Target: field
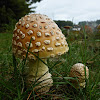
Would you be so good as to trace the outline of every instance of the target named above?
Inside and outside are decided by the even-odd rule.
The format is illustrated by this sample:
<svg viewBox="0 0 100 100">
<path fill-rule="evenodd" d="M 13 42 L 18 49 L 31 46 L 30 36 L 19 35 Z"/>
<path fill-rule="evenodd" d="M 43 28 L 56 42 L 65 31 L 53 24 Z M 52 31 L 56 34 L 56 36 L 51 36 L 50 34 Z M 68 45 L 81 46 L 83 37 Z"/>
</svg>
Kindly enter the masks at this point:
<svg viewBox="0 0 100 100">
<path fill-rule="evenodd" d="M 70 48 L 68 52 L 64 55 L 63 55 L 56 59 L 48 59 L 48 66 L 52 75 L 53 81 L 54 81 L 53 85 L 48 93 L 40 94 L 42 95 L 39 94 L 31 88 L 26 89 L 25 86 L 24 78 L 22 75 L 21 69 L 22 65 L 20 59 L 19 61 L 18 57 L 16 62 L 19 64 L 20 62 L 20 67 L 16 67 L 15 69 L 14 62 L 15 62 L 14 58 L 12 54 L 12 34 L 8 33 L 0 33 L 0 100 L 99 100 L 100 98 L 100 41 L 97 39 L 92 37 L 90 38 L 86 38 L 85 35 L 83 39 L 76 39 L 72 41 L 68 41 L 70 40 L 69 37 L 67 39 L 69 47 Z M 82 89 L 82 88 L 77 89 L 69 82 L 69 78 L 68 76 L 71 68 L 74 64 L 79 63 L 79 62 L 85 64 L 89 69 L 89 78 L 90 79 L 86 80 L 86 87 Z"/>
</svg>

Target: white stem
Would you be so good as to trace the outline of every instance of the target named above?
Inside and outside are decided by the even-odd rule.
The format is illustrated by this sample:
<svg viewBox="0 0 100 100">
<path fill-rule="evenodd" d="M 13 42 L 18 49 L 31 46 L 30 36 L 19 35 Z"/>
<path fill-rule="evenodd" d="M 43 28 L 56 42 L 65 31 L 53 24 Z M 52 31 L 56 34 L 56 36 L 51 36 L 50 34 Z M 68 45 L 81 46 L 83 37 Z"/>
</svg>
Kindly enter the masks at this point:
<svg viewBox="0 0 100 100">
<path fill-rule="evenodd" d="M 43 82 L 39 84 L 36 88 L 40 88 L 43 86 L 47 86 L 45 88 L 41 89 L 40 90 L 40 92 L 46 91 L 45 92 L 49 91 L 49 90 L 52 85 L 53 81 L 51 77 L 51 73 L 50 75 L 48 67 L 44 64 L 44 63 L 39 60 L 34 60 L 36 61 L 29 61 L 28 66 L 29 67 L 28 70 L 26 79 L 28 83 L 35 82 L 35 80 L 38 80 L 36 79 L 41 78 L 37 81 L 40 82 L 42 81 Z M 46 63 L 47 63 L 47 60 L 45 59 L 42 60 Z"/>
<path fill-rule="evenodd" d="M 29 68 L 28 74 L 29 78 L 31 76 L 35 78 L 36 77 L 42 77 L 40 76 L 44 75 L 44 72 L 45 74 L 48 70 L 48 67 L 42 62 L 40 60 L 36 60 L 34 61 L 29 61 L 29 66 L 28 64 Z M 46 63 L 47 63 L 46 59 L 42 60 Z"/>
</svg>

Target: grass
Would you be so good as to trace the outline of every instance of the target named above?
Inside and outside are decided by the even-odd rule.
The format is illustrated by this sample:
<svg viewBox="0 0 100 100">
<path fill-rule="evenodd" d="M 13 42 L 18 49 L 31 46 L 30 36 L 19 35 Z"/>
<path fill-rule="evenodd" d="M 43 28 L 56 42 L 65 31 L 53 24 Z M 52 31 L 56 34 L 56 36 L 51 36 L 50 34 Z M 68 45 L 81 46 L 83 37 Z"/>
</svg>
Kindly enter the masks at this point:
<svg viewBox="0 0 100 100">
<path fill-rule="evenodd" d="M 11 46 L 12 38 L 12 34 L 0 33 L 0 100 L 56 100 L 54 99 L 61 100 L 99 100 L 100 98 L 100 55 L 99 48 L 97 45 L 99 41 L 95 41 L 97 40 L 93 38 L 86 39 L 85 37 L 83 40 L 77 39 L 72 42 L 67 39 L 68 40 L 69 48 L 69 52 L 64 55 L 63 55 L 56 59 L 48 59 L 47 67 L 48 66 L 54 82 L 53 88 L 52 86 L 50 90 L 48 93 L 47 93 L 40 95 L 35 91 L 33 91 L 33 88 L 30 88 L 26 89 L 25 86 L 26 85 L 24 79 L 25 81 L 23 74 L 22 76 L 23 66 L 25 66 L 25 62 L 20 60 L 21 59 L 15 59 L 13 55 L 12 54 Z M 90 75 L 88 80 L 86 82 L 86 87 L 83 89 L 79 88 L 79 89 L 74 88 L 72 84 L 69 81 L 70 77 L 69 79 L 68 75 L 72 66 L 79 62 L 85 64 L 87 67 L 88 65 Z M 35 86 L 34 84 L 33 87 Z"/>
</svg>

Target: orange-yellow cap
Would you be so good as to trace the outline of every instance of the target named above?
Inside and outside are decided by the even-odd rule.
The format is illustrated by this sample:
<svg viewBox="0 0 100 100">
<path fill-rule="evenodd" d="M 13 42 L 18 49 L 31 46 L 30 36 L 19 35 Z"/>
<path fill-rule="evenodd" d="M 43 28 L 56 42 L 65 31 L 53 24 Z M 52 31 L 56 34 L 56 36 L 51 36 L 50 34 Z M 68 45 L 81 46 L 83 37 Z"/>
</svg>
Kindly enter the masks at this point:
<svg viewBox="0 0 100 100">
<path fill-rule="evenodd" d="M 21 18 L 16 24 L 13 34 L 12 46 L 13 52 L 15 55 L 15 56 L 23 58 L 24 57 L 26 57 L 26 53 L 30 43 L 30 47 L 29 51 L 30 51 L 35 54 L 37 55 L 38 54 L 40 58 L 43 58 L 54 57 L 58 55 L 61 55 L 69 50 L 68 44 L 67 44 L 65 36 L 63 35 L 60 29 L 54 21 L 49 18 L 45 15 L 37 14 L 29 14 L 31 15 L 27 15 Z M 31 59 L 36 59 L 36 58 L 33 54 L 29 53 L 28 54 L 28 58 Z M 31 44 L 30 42 L 31 39 Z"/>
</svg>

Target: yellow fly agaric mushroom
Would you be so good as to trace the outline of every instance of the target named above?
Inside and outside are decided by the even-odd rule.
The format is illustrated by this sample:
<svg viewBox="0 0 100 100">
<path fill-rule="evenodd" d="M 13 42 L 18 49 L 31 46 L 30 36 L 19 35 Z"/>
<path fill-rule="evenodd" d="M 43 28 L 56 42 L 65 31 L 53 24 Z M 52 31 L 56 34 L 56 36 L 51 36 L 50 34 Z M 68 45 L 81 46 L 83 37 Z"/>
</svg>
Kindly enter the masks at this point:
<svg viewBox="0 0 100 100">
<path fill-rule="evenodd" d="M 47 58 L 52 57 L 58 56 L 63 54 L 67 52 L 69 49 L 68 44 L 67 44 L 65 36 L 62 33 L 60 29 L 54 21 L 49 18 L 45 15 L 37 14 L 31 14 L 23 17 L 16 23 L 15 28 L 13 33 L 12 48 L 13 52 L 15 56 L 20 58 L 23 59 L 27 56 L 26 55 L 29 45 L 30 46 L 29 50 L 28 55 L 27 57 L 29 62 L 28 65 L 29 66 L 26 79 L 27 79 L 27 83 L 31 83 L 35 81 L 35 77 L 37 79 L 39 78 L 38 82 L 42 81 L 44 82 L 40 83 L 36 88 L 41 88 L 43 86 L 47 86 L 46 88 L 40 89 L 40 92 L 45 92 L 49 91 L 50 86 L 53 86 L 52 85 L 53 81 L 51 77 L 51 75 L 48 70 L 49 70 L 47 66 L 42 62 L 35 57 L 32 53 L 39 56 L 46 64 L 47 62 Z M 40 76 L 45 75 L 41 78 L 39 77 L 42 77 Z M 31 43 L 30 41 L 31 39 Z M 44 81 L 42 80 L 46 80 Z"/>
<path fill-rule="evenodd" d="M 77 77 L 78 80 L 71 80 L 71 81 L 76 88 L 82 87 L 80 88 L 85 88 L 85 83 L 86 85 L 85 78 L 88 79 L 89 75 L 89 71 L 88 67 L 81 63 L 77 63 L 73 65 L 70 72 L 69 76 L 72 77 Z M 86 74 L 85 75 L 85 73 L 86 73 Z"/>
</svg>

